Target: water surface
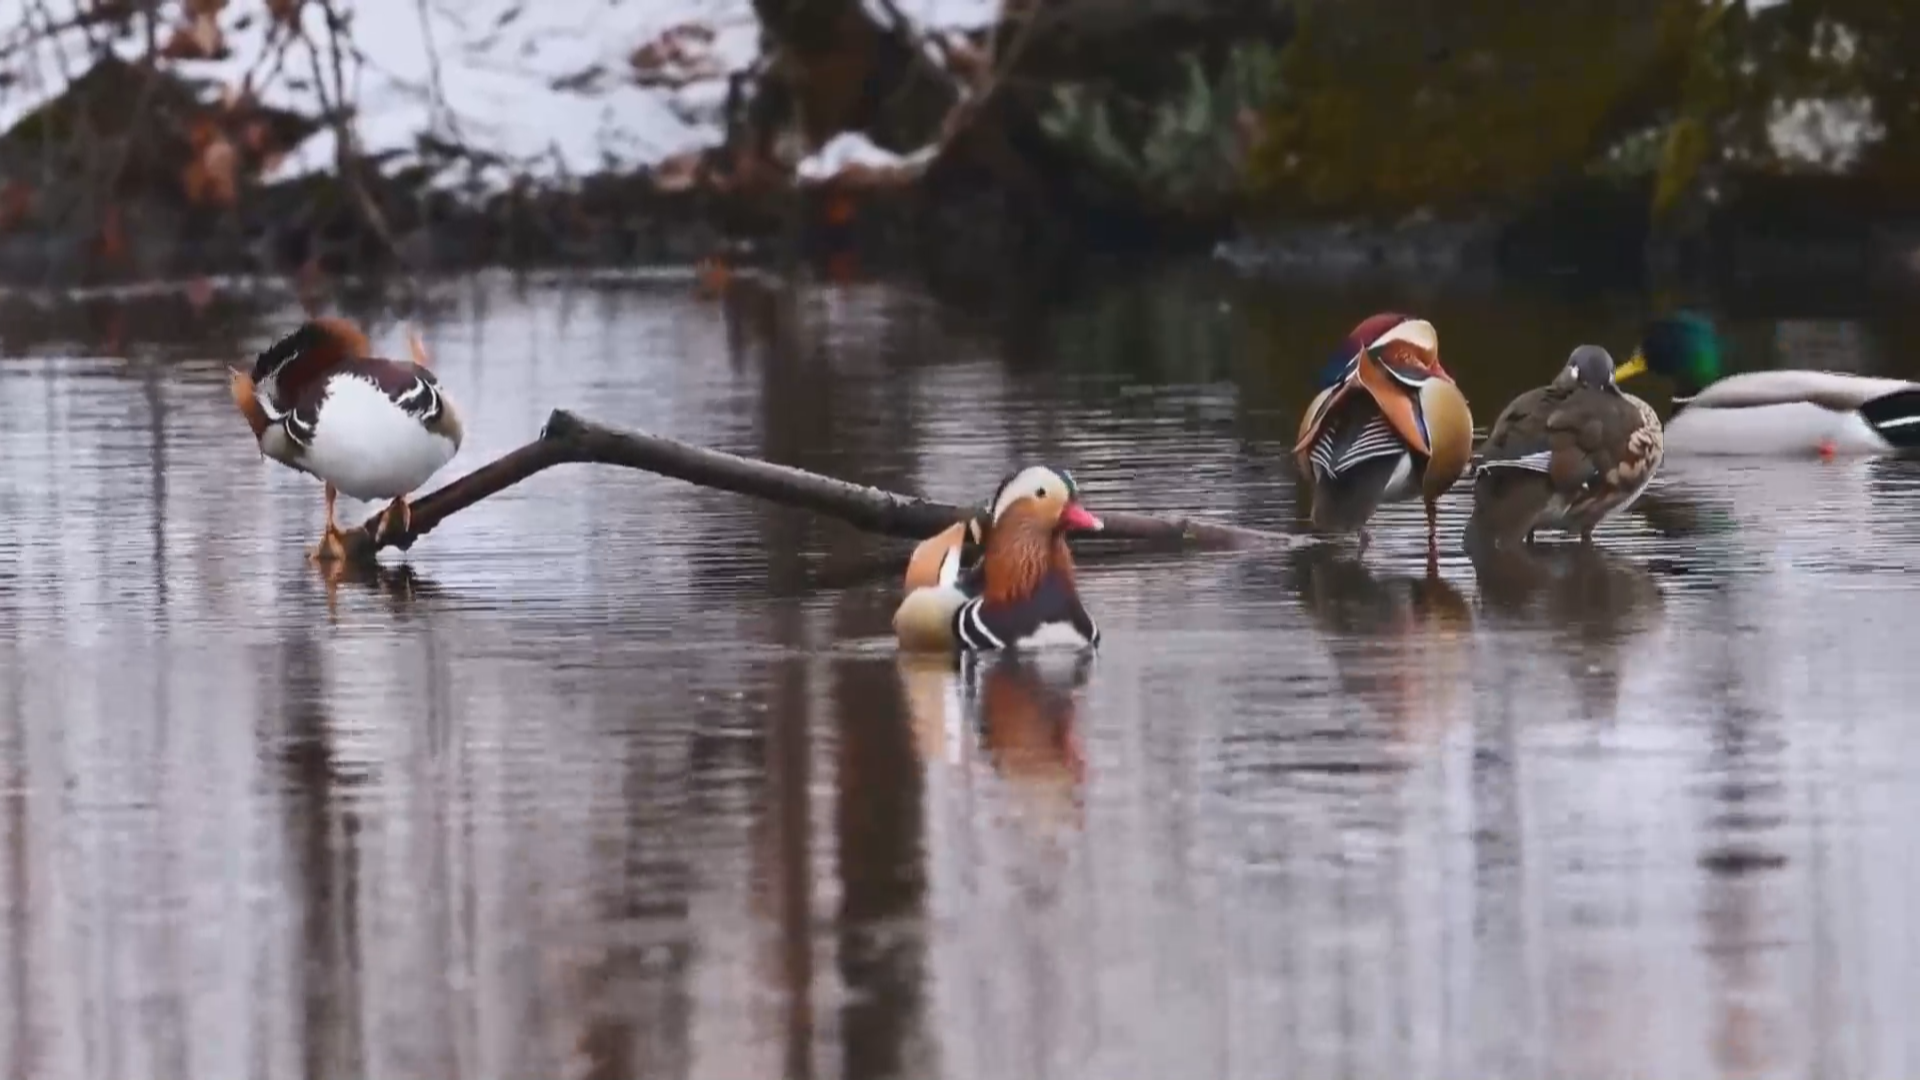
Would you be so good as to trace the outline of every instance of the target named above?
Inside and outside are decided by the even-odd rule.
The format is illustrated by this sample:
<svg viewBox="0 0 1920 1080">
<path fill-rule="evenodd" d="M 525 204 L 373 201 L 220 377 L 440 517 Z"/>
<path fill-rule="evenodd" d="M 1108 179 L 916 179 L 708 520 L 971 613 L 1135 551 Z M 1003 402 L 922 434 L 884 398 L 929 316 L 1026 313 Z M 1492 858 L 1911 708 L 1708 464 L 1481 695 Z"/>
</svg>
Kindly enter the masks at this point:
<svg viewBox="0 0 1920 1080">
<path fill-rule="evenodd" d="M 900 547 L 806 515 L 629 471 L 563 466 L 455 517 L 377 577 L 328 584 L 303 559 L 321 524 L 318 484 L 259 458 L 225 396 L 224 370 L 301 317 L 270 290 L 196 309 L 172 298 L 0 299 L 0 1062 L 23 1077 L 700 1077 L 1891 1077 L 1920 1071 L 1909 1006 L 1920 987 L 1912 637 L 1920 584 L 1920 466 L 1894 462 L 1670 463 L 1641 509 L 1602 530 L 1599 548 L 1477 568 L 1456 551 L 1465 500 L 1448 501 L 1438 577 L 1426 576 L 1418 508 L 1389 511 L 1364 562 L 1335 550 L 1090 560 L 1081 584 L 1108 637 L 1096 660 L 970 668 L 903 662 L 885 643 Z M 1295 528 L 1301 516 L 1286 452 L 1316 369 L 1352 323 L 1382 307 L 1428 314 L 1483 423 L 1586 339 L 1627 350 L 1643 301 L 1519 292 L 1254 284 L 1187 272 L 1089 289 L 1046 309 L 964 314 L 895 286 L 819 285 L 701 300 L 685 282 L 441 282 L 412 313 L 469 420 L 452 476 L 534 436 L 551 407 L 902 490 L 974 500 L 1012 466 L 1040 459 L 1072 467 L 1090 504 Z M 1776 302 L 1721 311 L 1740 361 L 1920 375 L 1920 324 L 1906 307 L 1820 310 Z M 393 312 L 364 310 L 380 344 L 404 349 Z"/>
</svg>

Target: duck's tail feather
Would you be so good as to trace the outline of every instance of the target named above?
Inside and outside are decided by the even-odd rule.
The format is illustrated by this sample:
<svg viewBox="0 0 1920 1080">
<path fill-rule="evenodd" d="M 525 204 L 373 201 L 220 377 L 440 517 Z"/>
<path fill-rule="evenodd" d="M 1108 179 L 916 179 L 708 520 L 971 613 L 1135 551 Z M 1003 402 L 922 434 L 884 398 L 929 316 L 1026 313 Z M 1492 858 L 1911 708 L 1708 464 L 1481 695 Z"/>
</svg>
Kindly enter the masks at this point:
<svg viewBox="0 0 1920 1080">
<path fill-rule="evenodd" d="M 1897 390 L 1872 399 L 1859 406 L 1858 411 L 1867 424 L 1896 450 L 1907 451 L 1920 450 L 1920 386 L 1912 389 Z"/>
</svg>

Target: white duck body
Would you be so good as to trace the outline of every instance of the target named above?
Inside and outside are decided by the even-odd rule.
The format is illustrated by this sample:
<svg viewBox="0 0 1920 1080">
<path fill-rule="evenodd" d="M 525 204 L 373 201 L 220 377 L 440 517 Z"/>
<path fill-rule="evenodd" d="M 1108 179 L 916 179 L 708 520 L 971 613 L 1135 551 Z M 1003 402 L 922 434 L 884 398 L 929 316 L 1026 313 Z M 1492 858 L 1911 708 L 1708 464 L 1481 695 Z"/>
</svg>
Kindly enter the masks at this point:
<svg viewBox="0 0 1920 1080">
<path fill-rule="evenodd" d="M 1736 374 L 1715 381 L 1691 399 L 1665 425 L 1665 449 L 1670 453 L 1701 455 L 1791 456 L 1824 453 L 1848 455 L 1886 454 L 1900 448 L 1886 434 L 1904 429 L 1920 437 L 1920 383 L 1822 371 L 1782 370 Z M 1913 408 L 1888 410 L 1898 415 L 1879 416 L 1877 428 L 1860 409 L 1889 395 L 1916 393 Z"/>
<path fill-rule="evenodd" d="M 267 455 L 332 483 L 342 494 L 364 501 L 400 498 L 416 490 L 452 459 L 459 449 L 458 425 L 438 431 L 424 424 L 418 414 L 436 397 L 438 409 L 453 411 L 437 386 L 422 378 L 396 399 L 370 378 L 354 372 L 338 372 L 327 376 L 311 425 L 303 425 L 300 411 L 295 411 L 289 423 L 272 425 L 262 434 L 261 445 Z M 264 393 L 260 398 L 271 416 L 278 412 Z"/>
</svg>

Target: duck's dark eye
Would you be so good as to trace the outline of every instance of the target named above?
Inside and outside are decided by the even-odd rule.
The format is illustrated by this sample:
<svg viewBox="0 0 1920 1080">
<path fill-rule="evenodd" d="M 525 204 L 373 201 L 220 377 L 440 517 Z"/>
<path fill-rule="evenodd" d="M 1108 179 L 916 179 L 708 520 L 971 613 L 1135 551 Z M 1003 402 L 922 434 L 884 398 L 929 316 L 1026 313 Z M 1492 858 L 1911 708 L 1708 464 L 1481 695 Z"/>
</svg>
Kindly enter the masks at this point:
<svg viewBox="0 0 1920 1080">
<path fill-rule="evenodd" d="M 1043 487 L 1035 490 L 1035 497 L 1038 498 L 1043 499 L 1047 497 L 1047 490 Z"/>
</svg>

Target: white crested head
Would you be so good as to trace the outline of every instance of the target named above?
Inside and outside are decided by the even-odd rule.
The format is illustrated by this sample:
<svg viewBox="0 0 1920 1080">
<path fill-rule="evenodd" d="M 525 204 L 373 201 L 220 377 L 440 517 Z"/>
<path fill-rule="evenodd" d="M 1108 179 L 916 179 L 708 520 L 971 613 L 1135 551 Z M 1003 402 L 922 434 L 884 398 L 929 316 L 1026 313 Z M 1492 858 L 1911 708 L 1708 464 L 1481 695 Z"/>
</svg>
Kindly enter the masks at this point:
<svg viewBox="0 0 1920 1080">
<path fill-rule="evenodd" d="M 992 519 L 997 523 L 1008 509 L 1023 497 L 1035 497 L 1064 503 L 1075 495 L 1076 489 L 1070 474 L 1064 474 L 1049 467 L 1037 465 L 1025 468 L 1004 481 L 996 493 L 992 509 Z"/>
</svg>

